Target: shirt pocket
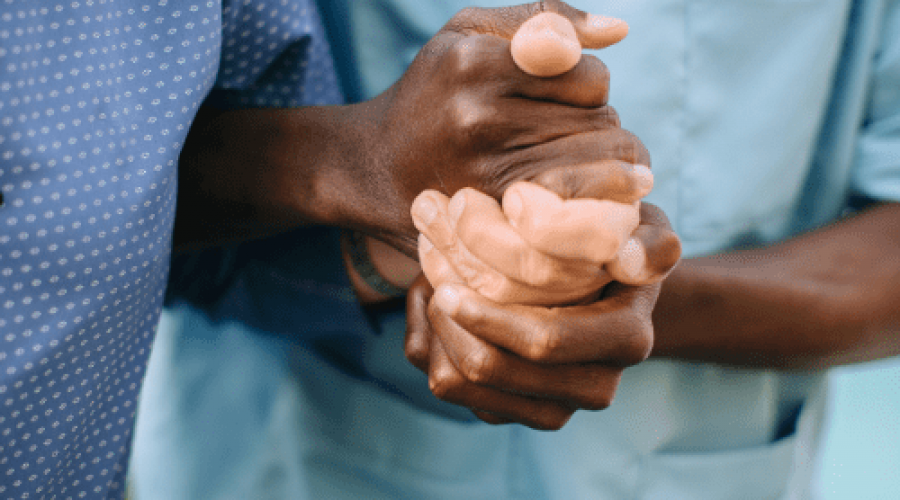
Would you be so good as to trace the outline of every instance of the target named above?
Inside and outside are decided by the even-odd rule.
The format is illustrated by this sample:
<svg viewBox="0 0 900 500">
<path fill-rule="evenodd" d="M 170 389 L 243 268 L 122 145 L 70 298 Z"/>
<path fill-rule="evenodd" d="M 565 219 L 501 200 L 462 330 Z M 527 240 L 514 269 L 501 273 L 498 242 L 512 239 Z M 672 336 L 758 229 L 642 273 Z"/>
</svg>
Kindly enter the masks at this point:
<svg viewBox="0 0 900 500">
<path fill-rule="evenodd" d="M 640 492 L 634 497 L 638 500 L 667 500 L 675 498 L 698 500 L 708 499 L 725 500 L 742 500 L 750 498 L 758 500 L 777 499 L 783 495 L 791 473 L 796 435 L 791 435 L 769 444 L 737 450 L 705 453 L 659 453 L 647 457 L 642 464 L 639 481 Z"/>
</svg>

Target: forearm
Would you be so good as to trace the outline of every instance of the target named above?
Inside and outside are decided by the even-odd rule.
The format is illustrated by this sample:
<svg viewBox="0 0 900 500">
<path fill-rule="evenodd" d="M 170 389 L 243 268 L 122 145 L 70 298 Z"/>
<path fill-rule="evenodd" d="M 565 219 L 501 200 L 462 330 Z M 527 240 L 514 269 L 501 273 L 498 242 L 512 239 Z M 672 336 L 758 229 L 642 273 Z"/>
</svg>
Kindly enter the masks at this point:
<svg viewBox="0 0 900 500">
<path fill-rule="evenodd" d="M 745 366 L 791 369 L 816 369 L 838 364 L 876 359 L 900 353 L 900 230 L 900 204 L 888 204 L 867 211 L 828 227 L 771 247 L 682 261 L 665 283 L 653 317 L 656 337 L 653 356 Z"/>
<path fill-rule="evenodd" d="M 204 108 L 193 125 L 180 158 L 178 207 L 175 232 L 176 250 L 255 238 L 285 231 L 308 224 L 323 224 L 342 227 L 354 227 L 374 232 L 384 225 L 397 224 L 396 220 L 383 217 L 391 214 L 391 208 L 379 203 L 391 188 L 383 179 L 372 178 L 377 169 L 369 165 L 374 123 L 367 118 L 375 115 L 361 105 L 314 107 L 291 109 L 255 109 L 223 112 Z"/>
</svg>

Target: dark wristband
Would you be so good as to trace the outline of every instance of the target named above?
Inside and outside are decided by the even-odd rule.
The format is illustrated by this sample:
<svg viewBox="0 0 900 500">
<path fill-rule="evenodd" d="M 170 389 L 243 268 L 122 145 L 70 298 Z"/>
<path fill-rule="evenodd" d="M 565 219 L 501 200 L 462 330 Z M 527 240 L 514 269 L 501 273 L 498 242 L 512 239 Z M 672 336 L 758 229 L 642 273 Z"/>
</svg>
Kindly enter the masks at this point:
<svg viewBox="0 0 900 500">
<path fill-rule="evenodd" d="M 342 242 L 349 256 L 350 262 L 353 268 L 356 272 L 366 283 L 371 288 L 380 294 L 391 297 L 401 296 L 407 293 L 405 290 L 392 284 L 382 277 L 378 272 L 370 258 L 365 239 L 365 235 L 355 231 L 343 231 Z"/>
</svg>

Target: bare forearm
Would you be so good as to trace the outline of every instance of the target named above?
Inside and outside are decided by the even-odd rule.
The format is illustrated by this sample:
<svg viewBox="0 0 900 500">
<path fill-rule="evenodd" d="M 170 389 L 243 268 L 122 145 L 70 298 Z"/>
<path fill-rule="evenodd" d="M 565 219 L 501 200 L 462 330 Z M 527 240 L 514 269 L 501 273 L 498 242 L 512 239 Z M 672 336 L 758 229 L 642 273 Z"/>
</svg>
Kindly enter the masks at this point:
<svg viewBox="0 0 900 500">
<path fill-rule="evenodd" d="M 369 178 L 378 170 L 367 165 L 372 123 L 367 121 L 362 105 L 284 109 L 257 109 L 223 112 L 205 108 L 197 117 L 180 158 L 178 211 L 175 233 L 176 250 L 255 238 L 289 230 L 303 225 L 319 224 L 375 230 L 366 224 L 376 222 L 369 214 L 390 212 L 380 203 L 379 189 L 389 189 L 382 180 Z"/>
<path fill-rule="evenodd" d="M 745 366 L 793 369 L 812 369 L 900 354 L 900 288 L 896 285 L 900 276 L 900 204 L 889 204 L 872 209 L 829 227 L 771 247 L 683 261 L 665 283 L 654 314 L 656 339 L 653 356 Z"/>
</svg>

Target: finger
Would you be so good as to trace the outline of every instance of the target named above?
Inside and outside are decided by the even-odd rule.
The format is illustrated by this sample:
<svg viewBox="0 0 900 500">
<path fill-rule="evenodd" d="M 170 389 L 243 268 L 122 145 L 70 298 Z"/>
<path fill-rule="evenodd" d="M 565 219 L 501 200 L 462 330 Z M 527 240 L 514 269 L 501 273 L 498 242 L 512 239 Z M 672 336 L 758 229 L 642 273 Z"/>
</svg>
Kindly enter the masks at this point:
<svg viewBox="0 0 900 500">
<path fill-rule="evenodd" d="M 520 69 L 510 55 L 510 42 L 501 38 L 487 35 L 475 35 L 444 42 L 448 52 L 435 70 L 464 85 L 478 84 L 481 89 L 506 97 L 548 101 L 583 108 L 596 108 L 605 105 L 608 101 L 610 74 L 608 68 L 596 56 L 588 55 L 582 57 L 573 69 L 555 78 L 542 78 L 529 75 Z"/>
<path fill-rule="evenodd" d="M 430 318 L 437 332 L 444 351 L 458 372 L 469 382 L 478 386 L 545 399 L 557 400 L 573 407 L 597 410 L 610 406 L 623 369 L 594 363 L 549 365 L 530 362 L 478 339 L 461 328 L 438 309 L 430 309 Z"/>
<path fill-rule="evenodd" d="M 504 58 L 502 65 L 513 64 L 518 71 L 506 70 L 516 75 L 513 79 L 506 80 L 505 95 L 512 97 L 525 97 L 530 99 L 561 103 L 582 108 L 596 109 L 608 103 L 610 84 L 610 73 L 606 65 L 594 55 L 583 55 L 571 69 L 552 78 L 541 78 L 522 71 L 517 62 Z M 615 123 L 619 122 L 618 117 L 612 108 L 607 112 Z"/>
<path fill-rule="evenodd" d="M 579 61 L 582 49 L 573 24 L 566 18 L 561 15 L 551 12 L 543 12 L 532 17 L 523 23 L 516 31 L 511 41 L 511 55 L 521 70 L 529 74 L 540 77 L 551 77 L 560 75 L 572 69 Z"/>
<path fill-rule="evenodd" d="M 475 410 L 488 413 L 517 422 L 535 429 L 559 429 L 568 421 L 574 411 L 561 403 L 553 401 L 543 401 L 526 396 L 513 394 L 486 387 L 482 387 L 468 382 L 461 376 L 447 356 L 438 337 L 432 338 L 429 371 L 429 386 L 432 393 L 439 399 Z"/>
<path fill-rule="evenodd" d="M 490 278 L 490 270 L 487 266 L 473 258 L 461 247 L 455 233 L 455 228 L 449 214 L 451 203 L 444 195 L 432 190 L 425 190 L 415 199 L 411 211 L 414 223 L 421 232 L 419 252 L 423 268 L 428 267 L 426 274 L 433 285 L 437 286 L 442 280 L 451 279 L 454 274 L 471 286 L 477 287 Z"/>
<path fill-rule="evenodd" d="M 616 255 L 605 267 L 607 271 L 613 279 L 621 283 L 632 285 L 642 285 L 651 283 L 656 281 L 657 276 L 652 273 L 648 267 L 645 249 L 641 241 L 638 237 L 632 236 L 628 240 L 622 247 Z M 640 231 L 640 226 L 636 231 Z"/>
<path fill-rule="evenodd" d="M 473 7 L 462 10 L 442 29 L 465 34 L 488 34 L 511 40 L 521 26 L 534 16 L 543 12 L 555 12 L 565 17 L 572 23 L 580 43 L 584 48 L 597 49 L 611 45 L 621 40 L 627 35 L 628 29 L 627 24 L 618 19 L 590 14 L 574 8 L 561 1 L 544 1 L 515 6 L 488 9 Z"/>
<path fill-rule="evenodd" d="M 473 414 L 478 418 L 486 423 L 493 425 L 499 425 L 513 423 L 513 421 L 490 413 L 478 410 L 472 410 Z"/>
<path fill-rule="evenodd" d="M 604 160 L 617 160 L 637 165 L 650 165 L 650 156 L 644 145 L 635 135 L 628 131 L 620 128 L 601 129 L 578 135 L 565 136 L 557 140 L 536 146 L 536 148 L 550 150 L 546 153 L 537 151 L 531 153 L 542 153 L 540 158 L 550 158 L 552 154 L 556 160 L 552 167 L 592 165 Z M 542 162 L 536 174 L 550 169 L 550 163 Z"/>
<path fill-rule="evenodd" d="M 508 151 L 542 144 L 573 135 L 620 127 L 619 117 L 612 107 L 602 106 L 597 108 L 575 107 L 572 101 L 580 98 L 570 87 L 566 87 L 555 93 L 550 89 L 529 89 L 529 95 L 518 95 L 501 102 L 492 109 L 499 115 L 492 120 L 491 129 L 480 131 L 485 138 L 500 144 Z M 566 102 L 566 106 L 560 106 L 557 102 Z M 596 96 L 587 96 L 588 100 Z"/>
<path fill-rule="evenodd" d="M 457 252 L 453 263 L 437 249 L 428 243 L 427 237 L 421 235 L 423 244 L 420 248 L 420 259 L 423 271 L 434 287 L 455 283 L 464 284 L 486 297 L 496 302 L 505 303 L 538 304 L 564 304 L 577 302 L 595 293 L 602 285 L 590 284 L 579 287 L 572 286 L 549 290 L 516 282 L 494 270 L 469 253 L 461 243 L 456 245 Z M 461 277 L 455 270 L 463 269 L 466 277 Z M 610 279 L 604 274 L 603 285 Z"/>
<path fill-rule="evenodd" d="M 413 201 L 410 212 L 415 227 L 423 234 L 427 235 L 431 243 L 443 248 L 453 245 L 455 238 L 451 222 L 447 217 L 449 198 L 436 190 L 429 189 L 422 191 Z"/>
<path fill-rule="evenodd" d="M 572 22 L 582 47 L 589 49 L 600 49 L 614 44 L 625 38 L 629 29 L 627 23 L 620 19 L 584 12 L 560 1 L 545 2 L 548 9 L 564 16 Z"/>
<path fill-rule="evenodd" d="M 407 303 L 406 307 L 407 319 L 404 347 L 406 357 L 415 367 L 427 373 L 428 369 L 428 361 L 430 350 L 429 339 L 432 334 L 427 312 L 428 305 L 433 294 L 433 289 L 422 274 L 414 282 L 407 293 Z"/>
<path fill-rule="evenodd" d="M 495 161 L 486 160 L 483 168 L 491 173 L 491 177 L 483 182 L 479 189 L 489 195 L 500 198 L 507 188 L 517 181 L 534 179 L 544 172 L 563 167 L 578 168 L 594 165 L 607 160 L 617 160 L 632 164 L 649 165 L 649 154 L 641 142 L 631 133 L 619 128 L 609 128 L 577 134 L 569 135 L 531 146 L 507 152 Z"/>
<path fill-rule="evenodd" d="M 443 254 L 435 249 L 426 235 L 420 233 L 419 240 L 419 258 L 423 272 L 432 287 L 436 287 L 444 284 L 455 283 L 464 284 L 465 280 L 458 274 L 450 263 Z"/>
<path fill-rule="evenodd" d="M 643 285 L 662 281 L 672 270 L 680 259 L 681 251 L 680 240 L 671 228 L 663 212 L 653 205 L 644 203 L 641 207 L 641 224 L 632 235 L 613 260 L 605 268 L 615 280 L 626 284 Z"/>
<path fill-rule="evenodd" d="M 612 366 L 629 366 L 646 359 L 653 342 L 653 329 L 650 316 L 660 289 L 659 284 L 637 287 L 626 286 L 613 282 L 604 288 L 603 299 L 587 305 L 577 305 L 555 308 L 496 303 L 464 287 L 456 286 L 444 286 L 437 289 L 432 302 L 464 330 L 485 341 L 508 350 L 519 356 L 537 363 L 576 363 L 601 361 Z"/>
<path fill-rule="evenodd" d="M 591 294 L 601 286 L 593 282 L 561 287 L 557 289 L 546 289 L 514 281 L 491 267 L 475 256 L 456 237 L 454 230 L 453 217 L 448 211 L 459 215 L 460 200 L 476 191 L 467 188 L 456 193 L 449 203 L 444 203 L 444 197 L 438 193 L 423 193 L 414 204 L 414 220 L 420 217 L 417 214 L 429 211 L 428 204 L 432 204 L 437 212 L 433 217 L 430 224 L 417 223 L 423 232 L 420 248 L 420 261 L 424 272 L 433 286 L 451 282 L 462 282 L 492 300 L 503 303 L 512 302 L 528 304 L 564 304 L 578 301 Z"/>
<path fill-rule="evenodd" d="M 647 166 L 631 164 L 623 161 L 607 160 L 591 164 L 575 166 L 563 166 L 542 173 L 530 181 L 553 192 L 563 199 L 582 198 L 604 199 L 621 203 L 632 204 L 649 194 L 653 186 L 653 174 Z"/>
<path fill-rule="evenodd" d="M 476 190 L 463 190 L 454 195 L 455 210 L 450 215 L 451 220 L 455 220 L 456 233 L 461 244 L 465 246 L 472 255 L 509 279 L 544 290 L 599 289 L 609 281 L 609 277 L 602 270 L 601 266 L 589 262 L 565 260 L 549 256 L 537 250 L 527 243 L 511 225 L 496 200 Z"/>
<path fill-rule="evenodd" d="M 636 285 L 645 285 L 659 282 L 665 279 L 679 261 L 680 255 L 680 241 L 673 231 L 654 227 L 642 225 L 635 232 L 612 261 L 605 268 L 611 277 L 615 280 L 625 284 Z"/>
<path fill-rule="evenodd" d="M 541 252 L 564 259 L 584 260 L 601 265 L 613 259 L 628 237 L 637 227 L 639 222 L 638 207 L 606 200 L 586 199 L 563 200 L 556 194 L 530 182 L 517 182 L 507 189 L 503 197 L 503 210 L 511 224 L 526 242 Z"/>
<path fill-rule="evenodd" d="M 419 237 L 419 257 L 424 270 L 428 262 L 426 275 L 434 286 L 444 281 L 460 281 L 452 277 L 457 276 L 467 283 L 477 279 L 480 269 L 474 268 L 459 255 L 460 250 L 452 221 L 448 215 L 449 199 L 441 193 L 433 190 L 425 190 L 414 199 L 411 210 L 413 223 L 425 238 Z"/>
<path fill-rule="evenodd" d="M 682 253 L 682 248 L 680 239 L 674 231 L 665 213 L 655 205 L 644 202 L 640 206 L 641 224 L 639 228 L 640 232 L 636 234 L 640 239 L 647 255 L 648 266 L 651 272 L 667 275 L 677 265 Z"/>
</svg>

